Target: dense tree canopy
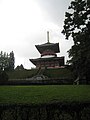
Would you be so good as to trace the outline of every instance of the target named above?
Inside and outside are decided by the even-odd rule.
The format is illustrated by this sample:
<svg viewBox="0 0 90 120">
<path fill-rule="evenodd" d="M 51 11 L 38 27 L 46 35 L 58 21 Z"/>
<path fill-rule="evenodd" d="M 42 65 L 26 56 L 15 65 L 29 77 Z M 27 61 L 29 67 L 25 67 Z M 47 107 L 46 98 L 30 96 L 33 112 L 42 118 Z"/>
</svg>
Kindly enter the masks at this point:
<svg viewBox="0 0 90 120">
<path fill-rule="evenodd" d="M 14 69 L 15 60 L 13 51 L 11 52 L 9 53 L 11 54 L 9 54 L 5 52 L 1 51 L 0 54 L 0 83 L 2 83 L 8 80 L 8 76 L 6 72 L 7 71 L 15 70 Z"/>
<path fill-rule="evenodd" d="M 70 12 L 66 12 L 65 17 L 64 24 L 63 28 L 64 28 L 62 32 L 66 37 L 66 39 L 71 39 L 72 36 L 74 43 L 74 44 L 68 52 L 69 52 L 69 56 L 71 59 L 69 60 L 69 64 L 70 62 L 76 75 L 80 77 L 86 77 L 87 81 L 90 79 L 90 73 L 89 75 L 90 67 L 90 0 L 73 0 L 70 5 L 68 9 L 69 11 Z"/>
<path fill-rule="evenodd" d="M 14 70 L 14 68 L 15 60 L 13 51 L 11 52 L 9 53 L 11 54 L 9 54 L 5 52 L 1 51 L 0 54 L 0 69 L 1 71 L 6 70 Z"/>
</svg>

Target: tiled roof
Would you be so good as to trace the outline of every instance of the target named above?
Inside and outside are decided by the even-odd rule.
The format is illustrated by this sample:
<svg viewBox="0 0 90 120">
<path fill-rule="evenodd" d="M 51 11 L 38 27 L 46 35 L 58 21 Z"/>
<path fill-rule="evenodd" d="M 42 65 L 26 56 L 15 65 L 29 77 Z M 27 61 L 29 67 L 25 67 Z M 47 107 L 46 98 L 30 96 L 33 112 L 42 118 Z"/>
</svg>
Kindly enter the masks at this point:
<svg viewBox="0 0 90 120">
<path fill-rule="evenodd" d="M 59 53 L 60 51 L 59 47 L 59 43 L 48 43 L 50 42 L 43 44 L 39 45 L 35 45 L 37 49 L 40 53 L 41 55 L 44 51 L 48 50 L 51 50 L 55 52 L 55 53 Z"/>
</svg>

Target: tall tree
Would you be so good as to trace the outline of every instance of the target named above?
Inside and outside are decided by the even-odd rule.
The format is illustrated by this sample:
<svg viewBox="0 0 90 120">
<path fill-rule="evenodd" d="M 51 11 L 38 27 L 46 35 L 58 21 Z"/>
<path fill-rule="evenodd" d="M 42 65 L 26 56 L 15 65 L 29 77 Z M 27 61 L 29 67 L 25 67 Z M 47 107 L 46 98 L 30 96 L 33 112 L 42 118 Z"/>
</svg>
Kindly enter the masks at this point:
<svg viewBox="0 0 90 120">
<path fill-rule="evenodd" d="M 68 52 L 69 53 L 69 57 L 72 59 L 69 60 L 69 64 L 70 62 L 73 68 L 74 72 L 79 78 L 86 77 L 87 83 L 90 78 L 90 73 L 89 75 L 90 67 L 90 0 L 75 0 L 73 1 L 72 1 L 68 9 L 70 10 L 70 12 L 66 12 L 65 17 L 64 24 L 63 28 L 64 28 L 62 32 L 62 33 L 67 37 L 65 38 L 69 40 L 72 36 L 74 43 L 74 44 Z"/>
<path fill-rule="evenodd" d="M 2 52 L 1 50 L 0 57 L 0 69 L 1 71 L 8 70 L 14 70 L 14 68 L 15 60 L 13 50 L 12 53 L 11 51 L 9 55 L 8 52 L 6 55 L 6 52 Z"/>
<path fill-rule="evenodd" d="M 15 59 L 14 56 L 14 52 L 12 52 L 14 51 L 10 52 L 9 64 L 10 70 L 14 70 Z"/>
</svg>

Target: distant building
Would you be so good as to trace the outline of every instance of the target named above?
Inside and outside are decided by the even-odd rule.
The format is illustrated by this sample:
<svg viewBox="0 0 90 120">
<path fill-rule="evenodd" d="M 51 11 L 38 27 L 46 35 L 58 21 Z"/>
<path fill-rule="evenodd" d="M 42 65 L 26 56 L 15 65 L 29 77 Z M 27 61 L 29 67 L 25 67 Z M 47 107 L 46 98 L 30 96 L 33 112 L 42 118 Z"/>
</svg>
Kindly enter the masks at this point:
<svg viewBox="0 0 90 120">
<path fill-rule="evenodd" d="M 57 68 L 65 66 L 64 65 L 64 57 L 57 57 L 57 53 L 61 52 L 60 51 L 59 47 L 59 43 L 50 43 L 49 40 L 49 32 L 47 32 L 47 43 L 39 45 L 35 45 L 35 46 L 41 55 L 41 57 L 36 59 L 30 59 L 30 60 L 36 67 L 37 68 L 42 68 L 46 67 L 51 68 Z"/>
</svg>

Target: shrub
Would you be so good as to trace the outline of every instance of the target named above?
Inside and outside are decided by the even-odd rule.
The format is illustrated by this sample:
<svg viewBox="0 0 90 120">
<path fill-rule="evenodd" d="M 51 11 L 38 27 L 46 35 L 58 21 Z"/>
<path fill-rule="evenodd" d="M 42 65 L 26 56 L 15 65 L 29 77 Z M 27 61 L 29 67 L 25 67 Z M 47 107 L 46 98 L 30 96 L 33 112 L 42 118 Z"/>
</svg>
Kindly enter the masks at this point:
<svg viewBox="0 0 90 120">
<path fill-rule="evenodd" d="M 4 82 L 8 81 L 8 76 L 6 72 L 4 71 L 0 71 L 0 82 Z"/>
</svg>

